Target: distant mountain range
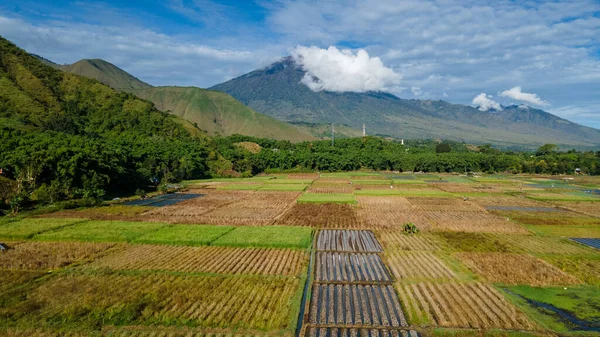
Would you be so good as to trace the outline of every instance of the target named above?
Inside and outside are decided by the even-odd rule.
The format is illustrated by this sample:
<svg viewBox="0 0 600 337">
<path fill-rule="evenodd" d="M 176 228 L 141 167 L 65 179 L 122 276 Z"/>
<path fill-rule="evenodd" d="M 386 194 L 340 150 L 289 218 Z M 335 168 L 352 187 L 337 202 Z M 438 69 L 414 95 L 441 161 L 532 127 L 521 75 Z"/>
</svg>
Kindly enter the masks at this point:
<svg viewBox="0 0 600 337">
<path fill-rule="evenodd" d="M 110 63 L 99 59 L 82 60 L 70 65 L 59 65 L 40 57 L 42 61 L 64 71 L 96 79 L 116 89 L 133 93 L 139 97 L 153 102 L 159 110 L 168 111 L 193 123 L 210 135 L 229 135 L 237 133 L 252 136 L 299 141 L 331 137 L 330 123 L 334 123 L 337 135 L 343 137 L 357 137 L 361 135 L 362 125 L 366 124 L 368 134 L 386 137 L 413 139 L 420 138 L 446 139 L 476 144 L 489 143 L 508 148 L 532 148 L 548 143 L 555 143 L 562 147 L 597 148 L 600 144 L 600 130 L 580 125 L 558 117 L 542 110 L 516 105 L 505 107 L 500 111 L 483 112 L 474 107 L 437 100 L 402 99 L 389 93 L 379 92 L 354 93 L 314 92 L 300 82 L 305 72 L 289 57 L 262 69 L 254 71 L 208 89 L 192 87 L 153 87 Z"/>
<path fill-rule="evenodd" d="M 115 89 L 132 93 L 141 98 L 153 102 L 159 110 L 166 111 L 185 119 L 194 124 L 209 135 L 224 135 L 241 134 L 250 136 L 270 138 L 282 140 L 299 141 L 317 139 L 307 130 L 275 119 L 254 111 L 226 93 L 193 87 L 153 87 L 112 64 L 106 61 L 98 59 L 85 59 L 70 65 L 60 65 L 36 55 L 41 61 L 58 69 L 78 75 L 95 79 Z"/>
<path fill-rule="evenodd" d="M 580 125 L 558 117 L 542 110 L 514 105 L 506 107 L 501 111 L 484 112 L 472 107 L 443 101 L 403 99 L 389 93 L 377 92 L 360 93 L 314 92 L 300 82 L 305 72 L 289 57 L 262 69 L 256 70 L 211 88 L 229 94 L 255 110 L 283 121 L 292 122 L 327 123 L 345 124 L 359 130 L 365 122 L 369 134 L 386 135 L 397 138 L 423 138 L 448 139 L 473 143 L 491 143 L 507 147 L 532 147 L 547 143 L 554 143 L 566 147 L 597 147 L 600 143 L 600 130 Z"/>
</svg>

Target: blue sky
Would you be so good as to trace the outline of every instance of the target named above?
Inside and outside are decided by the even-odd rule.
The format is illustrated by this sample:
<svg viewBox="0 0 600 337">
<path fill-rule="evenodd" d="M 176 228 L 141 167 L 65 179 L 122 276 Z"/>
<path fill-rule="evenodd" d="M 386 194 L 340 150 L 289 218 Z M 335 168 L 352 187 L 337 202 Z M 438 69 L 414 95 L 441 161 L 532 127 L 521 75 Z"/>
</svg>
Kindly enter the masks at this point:
<svg viewBox="0 0 600 337">
<path fill-rule="evenodd" d="M 204 0 L 126 1 L 67 1 L 0 0 L 0 34 L 25 49 L 59 63 L 71 63 L 83 58 L 101 58 L 111 62 L 152 85 L 176 85 L 208 87 L 269 64 L 286 55 L 301 55 L 312 73 L 323 77 L 323 84 L 306 83 L 322 90 L 388 90 L 403 98 L 442 99 L 450 102 L 472 105 L 475 97 L 490 104 L 525 104 L 540 108 L 582 124 L 600 128 L 600 4 L 599 0 L 563 1 L 460 0 L 298 0 L 218 1 Z M 366 83 L 349 83 L 344 72 L 351 68 L 354 80 Z M 368 52 L 368 58 L 361 61 L 356 57 L 360 48 Z"/>
</svg>

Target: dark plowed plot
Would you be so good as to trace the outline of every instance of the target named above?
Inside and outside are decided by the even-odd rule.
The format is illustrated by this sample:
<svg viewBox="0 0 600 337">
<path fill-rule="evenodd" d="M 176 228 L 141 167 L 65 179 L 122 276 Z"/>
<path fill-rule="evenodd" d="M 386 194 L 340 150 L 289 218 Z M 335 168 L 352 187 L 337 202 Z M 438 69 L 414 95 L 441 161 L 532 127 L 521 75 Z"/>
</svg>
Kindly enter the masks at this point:
<svg viewBox="0 0 600 337">
<path fill-rule="evenodd" d="M 364 328 L 360 329 L 356 328 L 334 327 L 308 327 L 304 337 L 417 337 L 419 336 L 417 332 L 413 330 L 387 329 L 383 329 L 379 328 L 375 329 L 368 329 Z"/>
<path fill-rule="evenodd" d="M 317 255 L 317 263 L 315 281 L 320 282 L 333 282 L 376 283 L 390 283 L 392 279 L 378 254 L 335 253 L 329 252 L 319 252 Z"/>
<path fill-rule="evenodd" d="M 563 212 L 563 210 L 557 208 L 545 207 L 532 207 L 510 206 L 485 206 L 486 210 L 512 211 L 534 212 Z"/>
<path fill-rule="evenodd" d="M 309 318 L 309 324 L 343 324 L 350 325 L 393 326 L 408 326 L 393 287 L 389 285 L 328 285 L 318 284 L 313 287 Z"/>
<path fill-rule="evenodd" d="M 361 223 L 356 214 L 355 210 L 352 206 L 344 204 L 327 203 L 321 204 L 301 203 L 295 205 L 280 218 L 276 223 L 280 225 L 306 226 L 328 228 L 361 228 Z"/>
<path fill-rule="evenodd" d="M 571 238 L 571 240 L 575 241 L 582 244 L 598 249 L 600 249 L 600 239 L 594 238 Z"/>
<path fill-rule="evenodd" d="M 382 252 L 383 250 L 372 231 L 352 230 L 321 230 L 317 240 L 317 250 L 324 251 L 360 252 Z"/>
<path fill-rule="evenodd" d="M 126 202 L 122 204 L 132 206 L 144 206 L 161 207 L 173 205 L 177 204 L 177 203 L 203 196 L 203 194 L 168 194 L 166 195 L 162 195 L 146 199 L 142 199 Z"/>
</svg>

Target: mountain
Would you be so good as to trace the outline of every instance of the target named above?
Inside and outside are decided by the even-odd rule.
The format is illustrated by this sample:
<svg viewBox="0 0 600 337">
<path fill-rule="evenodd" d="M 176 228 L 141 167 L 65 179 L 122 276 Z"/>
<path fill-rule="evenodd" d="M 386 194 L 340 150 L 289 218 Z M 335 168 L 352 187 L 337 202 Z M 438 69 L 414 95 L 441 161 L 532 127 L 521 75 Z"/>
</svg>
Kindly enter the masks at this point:
<svg viewBox="0 0 600 337">
<path fill-rule="evenodd" d="M 354 93 L 348 92 L 343 93 L 322 91 L 314 92 L 300 82 L 305 73 L 289 56 L 265 68 L 254 71 L 211 88 L 229 94 L 255 110 L 275 118 L 289 122 L 326 123 L 345 124 L 359 131 L 365 122 L 370 134 L 388 135 L 398 138 L 441 138 L 474 143 L 492 143 L 507 147 L 534 147 L 547 143 L 553 143 L 569 147 L 592 147 L 600 145 L 600 130 L 579 125 L 537 109 L 512 106 L 495 113 L 480 111 L 473 107 L 441 101 L 423 100 L 405 100 L 389 93 L 379 92 Z"/>
<path fill-rule="evenodd" d="M 139 97 L 153 102 L 158 109 L 170 112 L 194 124 L 209 135 L 225 135 L 239 134 L 258 137 L 264 137 L 295 142 L 316 139 L 309 131 L 275 119 L 254 111 L 229 95 L 218 91 L 212 91 L 194 87 L 154 87 L 138 79 L 125 71 L 106 61 L 98 59 L 85 59 L 70 65 L 59 65 L 38 56 L 43 62 L 63 71 L 95 79 L 115 89 L 132 93 Z"/>
</svg>

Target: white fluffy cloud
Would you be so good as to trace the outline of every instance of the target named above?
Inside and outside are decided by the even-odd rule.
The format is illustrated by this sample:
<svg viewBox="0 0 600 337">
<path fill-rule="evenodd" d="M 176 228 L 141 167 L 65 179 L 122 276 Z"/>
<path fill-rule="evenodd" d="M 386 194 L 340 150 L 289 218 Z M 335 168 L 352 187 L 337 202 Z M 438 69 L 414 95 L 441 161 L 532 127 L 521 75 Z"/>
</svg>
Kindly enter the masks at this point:
<svg viewBox="0 0 600 337">
<path fill-rule="evenodd" d="M 540 106 L 547 106 L 551 104 L 541 99 L 537 94 L 531 93 L 526 93 L 522 92 L 522 88 L 520 86 L 516 86 L 512 88 L 504 91 L 499 94 L 500 96 L 510 98 L 521 101 Z"/>
<path fill-rule="evenodd" d="M 480 111 L 487 111 L 491 109 L 499 110 L 503 110 L 500 104 L 493 100 L 491 99 L 494 97 L 485 93 L 481 93 L 473 99 L 472 104 L 479 108 Z"/>
<path fill-rule="evenodd" d="M 401 76 L 393 70 L 385 66 L 379 57 L 370 57 L 366 50 L 362 49 L 355 54 L 349 50 L 340 50 L 333 46 L 323 49 L 313 46 L 309 47 L 299 46 L 292 51 L 292 56 L 306 73 L 301 82 L 314 91 L 355 92 L 378 91 L 386 91 L 400 83 Z"/>
</svg>

